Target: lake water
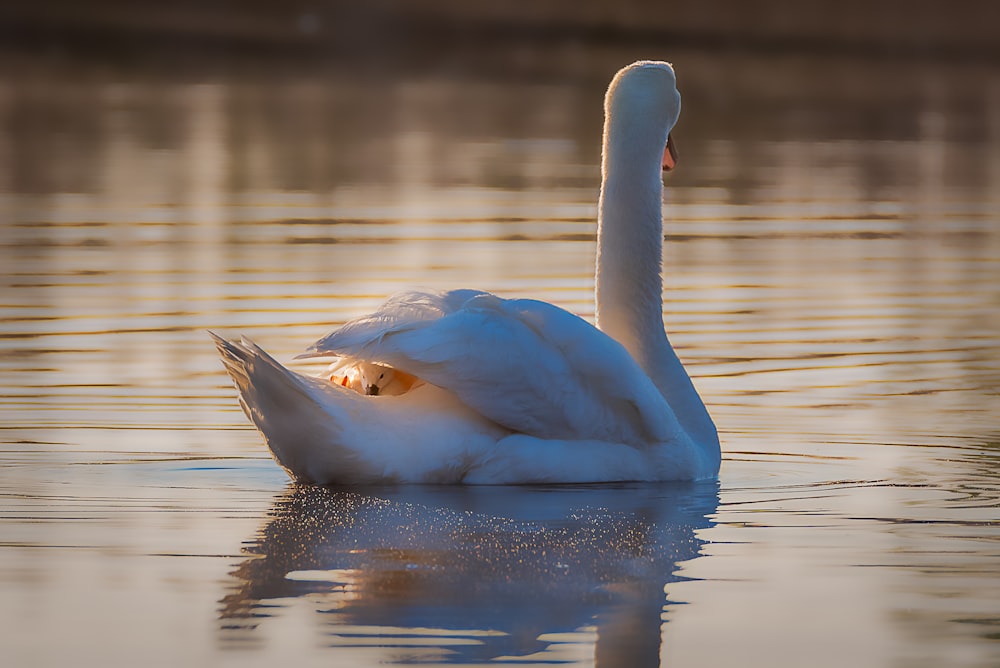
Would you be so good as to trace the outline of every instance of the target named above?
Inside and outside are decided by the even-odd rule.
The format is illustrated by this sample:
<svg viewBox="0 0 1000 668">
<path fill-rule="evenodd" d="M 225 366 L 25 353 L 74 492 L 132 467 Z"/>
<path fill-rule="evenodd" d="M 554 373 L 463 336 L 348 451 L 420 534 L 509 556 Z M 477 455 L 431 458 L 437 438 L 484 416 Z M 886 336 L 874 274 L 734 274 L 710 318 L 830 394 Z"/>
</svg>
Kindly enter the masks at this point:
<svg viewBox="0 0 1000 668">
<path fill-rule="evenodd" d="M 0 620 L 6 665 L 225 665 L 370 666 L 396 663 L 639 666 L 1000 666 L 1000 71 L 978 65 L 676 54 L 685 108 L 676 132 L 682 163 L 667 179 L 664 322 L 720 429 L 724 458 L 719 483 L 537 488 L 315 488 L 290 484 L 243 415 L 205 329 L 250 336 L 284 362 L 336 326 L 405 287 L 480 287 L 508 296 L 539 296 L 591 318 L 601 96 L 609 75 L 633 54 L 606 53 L 556 62 L 526 78 L 424 72 L 366 77 L 335 71 L 177 74 L 30 62 L 6 63 L 0 85 L 0 263 L 3 317 L 0 332 Z"/>
</svg>

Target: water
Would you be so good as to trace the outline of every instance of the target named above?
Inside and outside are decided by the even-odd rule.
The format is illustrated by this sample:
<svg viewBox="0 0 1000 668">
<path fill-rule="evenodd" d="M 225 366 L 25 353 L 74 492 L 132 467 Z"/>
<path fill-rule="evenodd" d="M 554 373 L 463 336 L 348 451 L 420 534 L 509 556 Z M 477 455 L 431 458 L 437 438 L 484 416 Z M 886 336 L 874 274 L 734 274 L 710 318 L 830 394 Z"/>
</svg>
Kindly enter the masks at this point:
<svg viewBox="0 0 1000 668">
<path fill-rule="evenodd" d="M 472 287 L 547 299 L 591 318 L 600 99 L 608 75 L 632 54 L 610 53 L 523 80 L 419 73 L 372 79 L 335 72 L 187 75 L 121 73 L 77 65 L 10 64 L 0 87 L 0 274 L 3 284 L 0 342 L 0 586 L 5 665 L 274 665 L 466 664 L 992 666 L 1000 664 L 1000 129 L 1000 72 L 977 65 L 676 55 L 686 111 L 676 132 L 682 165 L 668 180 L 665 318 L 673 340 L 720 427 L 725 455 L 719 484 L 510 489 L 392 488 L 330 490 L 291 485 L 246 422 L 205 330 L 249 335 L 285 362 L 331 328 L 405 287 Z"/>
</svg>

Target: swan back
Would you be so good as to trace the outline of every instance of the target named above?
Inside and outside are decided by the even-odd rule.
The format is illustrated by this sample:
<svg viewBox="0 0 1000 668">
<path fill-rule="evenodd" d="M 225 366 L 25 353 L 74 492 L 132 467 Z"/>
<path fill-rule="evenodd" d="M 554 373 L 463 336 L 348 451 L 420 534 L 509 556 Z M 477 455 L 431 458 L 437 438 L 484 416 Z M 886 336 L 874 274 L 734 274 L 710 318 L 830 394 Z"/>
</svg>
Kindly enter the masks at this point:
<svg viewBox="0 0 1000 668">
<path fill-rule="evenodd" d="M 467 406 L 507 429 L 544 439 L 592 439 L 641 446 L 678 439 L 682 428 L 653 383 L 621 345 L 574 314 L 544 302 L 524 299 L 506 300 L 485 292 L 467 290 L 443 293 L 407 292 L 392 297 L 375 313 L 351 322 L 317 342 L 302 357 L 342 356 L 385 363 L 453 393 Z"/>
</svg>

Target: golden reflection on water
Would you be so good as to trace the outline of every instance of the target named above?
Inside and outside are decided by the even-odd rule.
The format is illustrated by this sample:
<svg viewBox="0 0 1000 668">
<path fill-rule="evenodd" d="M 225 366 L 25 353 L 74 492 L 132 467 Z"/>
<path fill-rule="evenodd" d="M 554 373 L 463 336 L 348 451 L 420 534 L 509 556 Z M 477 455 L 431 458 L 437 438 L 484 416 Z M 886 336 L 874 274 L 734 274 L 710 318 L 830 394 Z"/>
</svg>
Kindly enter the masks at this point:
<svg viewBox="0 0 1000 668">
<path fill-rule="evenodd" d="M 664 323 L 721 429 L 725 458 L 718 495 L 678 494 L 655 486 L 615 490 L 313 490 L 289 487 L 241 413 L 204 329 L 250 335 L 284 361 L 332 328 L 406 287 L 474 287 L 549 300 L 591 318 L 601 93 L 622 54 L 588 60 L 595 73 L 517 81 L 425 75 L 378 81 L 349 76 L 239 77 L 192 81 L 54 71 L 13 74 L 0 82 L 0 272 L 3 318 L 0 328 L 0 496 L 0 589 L 12 603 L 0 616 L 20 663 L 55 663 L 80 654 L 115 662 L 272 663 L 276 660 L 476 662 L 503 656 L 609 665 L 772 663 L 779 645 L 789 664 L 990 665 L 997 656 L 997 400 L 1000 372 L 1000 75 L 986 66 L 712 57 L 681 53 L 676 58 L 686 108 L 679 128 L 682 167 L 668 178 Z"/>
<path fill-rule="evenodd" d="M 240 643 L 268 633 L 272 606 L 307 606 L 323 614 L 314 618 L 331 645 L 356 649 L 377 645 L 383 660 L 477 662 L 523 656 L 540 662 L 585 660 L 594 651 L 604 665 L 655 665 L 659 659 L 664 584 L 673 580 L 677 563 L 695 557 L 701 544 L 694 532 L 711 524 L 706 516 L 715 511 L 718 501 L 716 484 L 564 489 L 383 489 L 363 493 L 295 486 L 280 498 L 235 572 L 237 589 L 222 600 L 221 620 L 227 642 Z"/>
</svg>

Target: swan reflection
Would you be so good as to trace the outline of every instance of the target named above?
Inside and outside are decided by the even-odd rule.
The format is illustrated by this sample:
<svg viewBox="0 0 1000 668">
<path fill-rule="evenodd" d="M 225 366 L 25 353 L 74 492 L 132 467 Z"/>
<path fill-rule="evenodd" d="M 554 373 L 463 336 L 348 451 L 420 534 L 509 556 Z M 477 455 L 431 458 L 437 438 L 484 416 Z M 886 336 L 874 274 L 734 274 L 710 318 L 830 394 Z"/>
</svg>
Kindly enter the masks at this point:
<svg viewBox="0 0 1000 668">
<path fill-rule="evenodd" d="M 718 505 L 717 482 L 706 483 L 530 488 L 492 487 L 483 488 L 417 487 L 342 489 L 292 485 L 277 500 L 255 539 L 243 549 L 249 557 L 237 566 L 232 591 L 222 599 L 220 633 L 228 640 L 251 640 L 285 608 L 300 600 L 313 610 L 317 638 L 330 646 L 381 647 L 380 660 L 400 663 L 434 661 L 466 663 L 518 657 L 550 662 L 569 642 L 604 666 L 659 666 L 664 585 L 677 579 L 677 564 L 698 556 L 702 543 L 695 531 L 709 526 Z"/>
</svg>

